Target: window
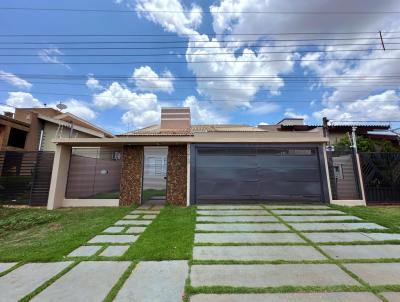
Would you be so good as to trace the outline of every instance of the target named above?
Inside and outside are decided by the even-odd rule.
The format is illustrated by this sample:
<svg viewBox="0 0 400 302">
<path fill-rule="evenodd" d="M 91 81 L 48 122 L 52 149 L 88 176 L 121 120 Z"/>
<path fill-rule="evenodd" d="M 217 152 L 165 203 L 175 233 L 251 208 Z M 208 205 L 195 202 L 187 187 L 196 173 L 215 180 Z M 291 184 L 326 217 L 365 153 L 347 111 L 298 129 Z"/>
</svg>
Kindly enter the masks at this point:
<svg viewBox="0 0 400 302">
<path fill-rule="evenodd" d="M 11 128 L 8 140 L 8 146 L 19 148 L 24 148 L 25 146 L 25 144 L 27 133 L 26 131 L 20 130 L 15 128 Z"/>
</svg>

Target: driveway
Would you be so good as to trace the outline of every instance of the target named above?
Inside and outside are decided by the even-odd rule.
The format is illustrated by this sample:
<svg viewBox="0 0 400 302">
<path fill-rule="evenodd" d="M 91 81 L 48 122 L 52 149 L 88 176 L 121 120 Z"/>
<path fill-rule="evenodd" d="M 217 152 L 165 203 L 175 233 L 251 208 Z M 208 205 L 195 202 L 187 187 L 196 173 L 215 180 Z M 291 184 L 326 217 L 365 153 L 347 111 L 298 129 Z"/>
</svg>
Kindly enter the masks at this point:
<svg viewBox="0 0 400 302">
<path fill-rule="evenodd" d="M 264 206 L 260 205 L 224 206 L 198 206 L 197 221 L 190 280 L 194 292 L 201 292 L 190 297 L 192 302 L 214 301 L 218 302 L 291 301 L 295 302 L 308 301 L 385 301 L 396 302 L 400 301 L 400 293 L 388 292 L 378 287 L 394 285 L 398 288 L 400 283 L 400 245 L 390 244 L 400 240 L 400 234 L 385 233 L 385 228 L 381 226 L 324 206 Z"/>
<path fill-rule="evenodd" d="M 359 301 L 368 302 L 383 301 L 400 302 L 400 234 L 389 233 L 384 227 L 324 206 L 219 205 L 215 206 L 198 206 L 192 262 L 182 260 L 133 262 L 117 260 L 139 237 L 158 215 L 159 207 L 140 209 L 134 211 L 65 257 L 65 261 L 48 263 L 30 263 L 22 265 L 15 263 L 0 263 L 0 301 L 17 301 L 21 299 L 36 301 L 108 301 L 179 302 L 186 295 L 194 302 L 212 301 L 221 302 L 271 301 L 276 302 Z"/>
</svg>

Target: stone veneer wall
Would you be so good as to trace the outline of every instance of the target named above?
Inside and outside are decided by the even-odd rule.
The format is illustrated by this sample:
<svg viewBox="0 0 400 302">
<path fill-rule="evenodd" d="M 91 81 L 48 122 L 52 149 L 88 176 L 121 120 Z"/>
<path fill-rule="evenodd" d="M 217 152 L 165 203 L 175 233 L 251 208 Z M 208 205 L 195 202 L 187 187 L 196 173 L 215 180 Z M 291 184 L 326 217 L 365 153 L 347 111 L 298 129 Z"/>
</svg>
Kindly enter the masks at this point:
<svg viewBox="0 0 400 302">
<path fill-rule="evenodd" d="M 143 170 L 144 150 L 144 146 L 132 146 L 128 145 L 123 147 L 123 156 L 121 177 L 120 186 L 120 199 L 119 203 L 121 206 L 130 205 L 133 203 L 137 204 L 141 204 L 142 178 Z"/>
<path fill-rule="evenodd" d="M 168 147 L 167 175 L 167 184 L 166 201 L 171 204 L 178 205 L 186 206 L 187 200 L 187 145 L 174 145 Z"/>
</svg>

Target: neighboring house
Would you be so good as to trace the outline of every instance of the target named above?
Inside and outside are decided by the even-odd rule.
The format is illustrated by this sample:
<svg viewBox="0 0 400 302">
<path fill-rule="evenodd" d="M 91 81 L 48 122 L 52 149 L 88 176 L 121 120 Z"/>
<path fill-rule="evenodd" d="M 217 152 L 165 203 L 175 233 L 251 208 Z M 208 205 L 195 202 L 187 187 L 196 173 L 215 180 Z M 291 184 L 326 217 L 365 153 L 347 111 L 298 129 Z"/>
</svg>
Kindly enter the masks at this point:
<svg viewBox="0 0 400 302">
<path fill-rule="evenodd" d="M 52 143 L 52 140 L 58 138 L 112 138 L 112 134 L 74 115 L 70 113 L 64 113 L 52 108 L 16 108 L 15 113 L 7 112 L 0 116 L 0 151 L 55 151 L 55 144 Z"/>
</svg>

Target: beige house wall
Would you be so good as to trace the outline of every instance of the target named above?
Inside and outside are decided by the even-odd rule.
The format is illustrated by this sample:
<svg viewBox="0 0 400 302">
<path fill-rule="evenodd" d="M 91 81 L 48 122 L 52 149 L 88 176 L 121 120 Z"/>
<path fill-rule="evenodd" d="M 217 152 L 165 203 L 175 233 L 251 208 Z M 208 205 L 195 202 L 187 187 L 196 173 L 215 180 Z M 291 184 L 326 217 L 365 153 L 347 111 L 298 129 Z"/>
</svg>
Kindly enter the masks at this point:
<svg viewBox="0 0 400 302">
<path fill-rule="evenodd" d="M 46 122 L 44 126 L 44 130 L 41 150 L 44 151 L 55 151 L 56 149 L 56 145 L 52 141 L 57 138 L 69 138 L 70 133 L 70 129 L 65 127 L 63 128 L 62 132 L 59 133 L 58 137 L 56 137 L 58 128 L 58 125 L 51 123 Z M 93 138 L 93 136 L 82 132 L 80 132 L 74 129 L 73 132 L 73 137 L 76 138 Z"/>
</svg>

